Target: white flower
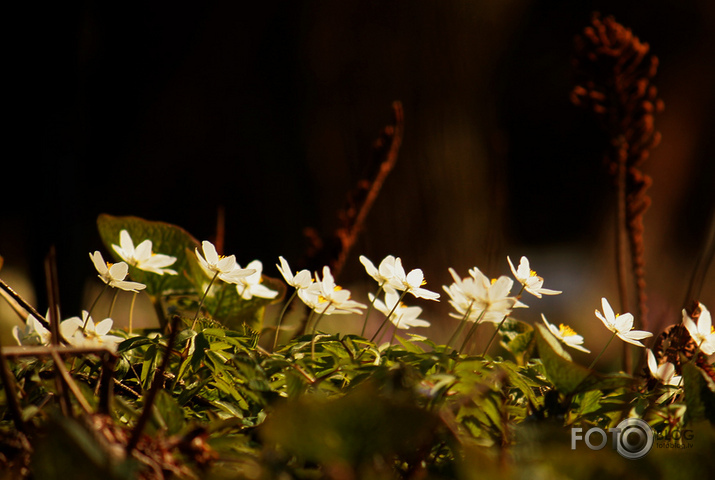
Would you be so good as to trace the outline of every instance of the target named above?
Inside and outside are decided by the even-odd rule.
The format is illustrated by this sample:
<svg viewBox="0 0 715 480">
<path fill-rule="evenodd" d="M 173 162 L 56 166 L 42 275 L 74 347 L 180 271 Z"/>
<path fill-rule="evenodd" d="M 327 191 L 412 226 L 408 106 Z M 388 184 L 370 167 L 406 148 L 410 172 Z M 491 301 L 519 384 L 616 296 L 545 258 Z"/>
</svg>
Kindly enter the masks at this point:
<svg viewBox="0 0 715 480">
<path fill-rule="evenodd" d="M 208 241 L 202 241 L 203 257 L 199 252 L 197 247 L 195 253 L 201 267 L 208 276 L 212 278 L 216 276 L 223 281 L 227 283 L 237 284 L 240 278 L 253 274 L 256 271 L 252 269 L 241 269 L 236 262 L 234 255 L 228 256 L 219 256 L 213 244 Z"/>
<path fill-rule="evenodd" d="M 268 298 L 275 298 L 278 294 L 278 292 L 270 289 L 261 283 L 262 281 L 262 263 L 258 260 L 254 260 L 248 264 L 246 268 L 250 270 L 254 270 L 254 273 L 244 277 L 239 278 L 236 286 L 239 296 L 245 300 L 249 300 L 253 297 Z M 237 268 L 241 268 L 239 264 Z"/>
<path fill-rule="evenodd" d="M 19 345 L 25 346 L 38 345 L 42 346 L 49 345 L 51 341 L 51 332 L 44 327 L 31 313 L 27 318 L 24 330 L 21 330 L 19 326 L 14 326 L 11 333 Z"/>
<path fill-rule="evenodd" d="M 516 269 L 508 256 L 507 259 L 513 274 L 517 281 L 523 285 L 525 290 L 540 299 L 544 295 L 556 295 L 562 293 L 561 291 L 552 290 L 543 288 L 544 279 L 537 275 L 535 271 L 530 269 L 528 257 L 522 256 L 518 267 Z"/>
<path fill-rule="evenodd" d="M 595 314 L 611 332 L 613 332 L 624 341 L 640 347 L 644 347 L 644 345 L 638 341 L 652 336 L 653 334 L 646 331 L 632 330 L 634 321 L 633 315 L 629 313 L 619 314 L 615 314 L 607 300 L 602 297 L 602 302 L 603 314 L 595 309 Z"/>
<path fill-rule="evenodd" d="M 279 271 L 285 280 L 287 284 L 299 290 L 302 289 L 307 288 L 313 281 L 310 271 L 304 269 L 298 272 L 294 276 L 287 261 L 281 256 L 279 258 L 281 265 L 276 265 Z"/>
<path fill-rule="evenodd" d="M 408 329 L 412 327 L 430 327 L 430 322 L 418 318 L 422 312 L 422 308 L 418 307 L 409 307 L 399 302 L 399 295 L 395 292 L 385 292 L 385 303 L 374 297 L 373 293 L 368 294 L 370 301 L 374 303 L 374 307 L 386 316 L 392 312 L 389 320 L 399 329 Z"/>
<path fill-rule="evenodd" d="M 152 253 L 152 241 L 147 239 L 142 242 L 135 248 L 132 240 L 127 230 L 120 231 L 120 245 L 113 244 L 112 246 L 116 253 L 127 263 L 139 269 L 161 275 L 165 274 L 176 275 L 177 271 L 166 268 L 176 262 L 176 257 L 160 254 L 156 254 Z"/>
<path fill-rule="evenodd" d="M 391 255 L 386 256 L 380 263 L 379 267 L 377 269 L 374 265 L 368 258 L 363 255 L 358 258 L 365 268 L 367 273 L 382 287 L 387 287 L 388 290 L 393 290 L 389 283 L 395 281 L 395 268 L 396 258 Z"/>
<path fill-rule="evenodd" d="M 108 334 L 112 327 L 114 321 L 110 318 L 107 318 L 95 325 L 94 321 L 87 311 L 82 311 L 82 318 L 76 317 L 72 317 L 65 320 L 60 323 L 59 328 L 62 335 L 71 345 L 78 347 L 104 347 L 112 351 L 116 351 L 117 345 L 124 339 L 120 337 Z"/>
<path fill-rule="evenodd" d="M 431 300 L 438 300 L 440 296 L 438 293 L 430 291 L 421 287 L 426 283 L 421 269 L 413 269 L 407 274 L 402 265 L 401 259 L 399 257 L 395 259 L 393 270 L 393 276 L 386 285 L 400 291 L 408 292 L 417 298 L 423 298 Z"/>
<path fill-rule="evenodd" d="M 491 282 L 481 271 L 475 267 L 469 271 L 471 277 L 460 278 L 452 268 L 448 269 L 455 282 L 451 286 L 442 286 L 450 298 L 450 303 L 457 312 L 453 317 L 462 318 L 469 313 L 468 320 L 474 321 L 480 318 L 480 322 L 489 322 L 498 323 L 502 321 L 504 317 L 509 315 L 512 308 L 519 306 L 525 306 L 509 295 L 513 282 L 510 278 L 503 276 Z"/>
<path fill-rule="evenodd" d="M 679 386 L 681 382 L 681 376 L 675 376 L 675 367 L 671 362 L 666 362 L 659 365 L 656 362 L 655 356 L 651 350 L 647 348 L 647 364 L 652 376 L 665 385 Z"/>
<path fill-rule="evenodd" d="M 350 291 L 337 286 L 328 266 L 323 267 L 323 279 L 321 280 L 316 272 L 316 279 L 309 287 L 298 290 L 298 295 L 305 304 L 317 313 L 326 315 L 337 314 L 362 313 L 361 310 L 367 307 L 365 305 L 350 299 Z"/>
<path fill-rule="evenodd" d="M 699 302 L 700 314 L 697 320 L 697 326 L 684 308 L 682 312 L 684 325 L 697 345 L 704 354 L 709 355 L 715 353 L 715 330 L 712 325 L 712 320 L 710 312 L 702 303 Z"/>
<path fill-rule="evenodd" d="M 103 282 L 112 287 L 121 289 L 126 291 L 137 292 L 146 288 L 146 285 L 137 282 L 125 281 L 128 271 L 128 267 L 127 263 L 123 262 L 112 264 L 104 261 L 103 257 L 99 251 L 95 251 L 94 254 L 90 253 L 90 257 L 95 267 L 99 274 L 98 276 Z"/>
<path fill-rule="evenodd" d="M 550 331 L 554 336 L 565 344 L 570 347 L 586 353 L 590 353 L 590 351 L 582 346 L 584 341 L 583 337 L 579 335 L 570 327 L 561 323 L 558 328 L 554 325 L 548 322 L 545 316 L 541 314 L 542 319 Z"/>
</svg>

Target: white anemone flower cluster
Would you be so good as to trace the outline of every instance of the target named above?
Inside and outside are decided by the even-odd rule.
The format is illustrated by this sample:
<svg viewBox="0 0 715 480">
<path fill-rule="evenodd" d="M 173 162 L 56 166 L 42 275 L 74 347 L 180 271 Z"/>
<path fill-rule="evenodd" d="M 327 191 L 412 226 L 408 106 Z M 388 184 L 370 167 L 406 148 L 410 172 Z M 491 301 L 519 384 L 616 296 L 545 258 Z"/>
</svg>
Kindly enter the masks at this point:
<svg viewBox="0 0 715 480">
<path fill-rule="evenodd" d="M 441 294 L 422 288 L 426 283 L 422 269 L 414 269 L 407 273 L 402 264 L 401 258 L 389 255 L 381 261 L 380 265 L 376 268 L 372 262 L 365 256 L 360 256 L 360 261 L 363 265 L 370 276 L 377 281 L 379 286 L 383 288 L 386 292 L 393 291 L 399 291 L 409 293 L 418 298 L 423 298 L 437 301 Z"/>
<path fill-rule="evenodd" d="M 461 278 L 453 268 L 448 269 L 454 280 L 450 286 L 442 286 L 450 298 L 449 302 L 456 312 L 449 314 L 456 318 L 466 318 L 471 321 L 499 323 L 510 314 L 512 309 L 516 307 L 524 307 L 525 305 L 519 302 L 517 298 L 509 296 L 514 281 L 506 276 L 502 276 L 492 281 L 478 269 L 475 267 L 469 270 L 470 277 Z"/>
<path fill-rule="evenodd" d="M 302 302 L 317 313 L 322 315 L 343 314 L 351 314 L 349 313 L 361 314 L 366 305 L 350 299 L 351 294 L 349 290 L 336 285 L 329 267 L 325 266 L 323 269 L 323 278 L 321 279 L 316 272 L 315 279 L 309 286 L 298 290 L 298 295 Z"/>
</svg>

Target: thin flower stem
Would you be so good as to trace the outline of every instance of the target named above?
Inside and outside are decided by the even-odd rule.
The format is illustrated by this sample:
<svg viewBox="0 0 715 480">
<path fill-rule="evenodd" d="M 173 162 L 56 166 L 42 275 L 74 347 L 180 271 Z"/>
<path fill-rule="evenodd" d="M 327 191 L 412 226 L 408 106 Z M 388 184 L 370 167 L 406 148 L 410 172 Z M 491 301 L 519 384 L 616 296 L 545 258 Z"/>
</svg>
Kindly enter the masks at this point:
<svg viewBox="0 0 715 480">
<path fill-rule="evenodd" d="M 205 300 L 206 297 L 211 287 L 215 280 L 218 276 L 219 272 L 217 271 L 212 278 L 203 295 L 199 303 L 195 316 L 193 320 L 191 329 L 193 330 L 194 329 L 197 322 L 198 317 Z"/>
<path fill-rule="evenodd" d="M 484 351 L 483 356 L 487 356 L 486 355 L 489 349 L 500 329 L 502 327 L 509 315 L 510 314 L 506 314 L 501 321 L 489 341 Z M 525 283 L 521 284 L 521 288 L 519 292 L 516 297 L 517 303 L 525 289 L 526 285 Z"/>
<path fill-rule="evenodd" d="M 315 322 L 313 327 L 313 331 L 311 343 L 311 359 L 314 360 L 315 354 L 315 345 L 317 334 L 317 329 L 319 322 L 333 303 L 334 302 L 330 301 L 319 315 Z"/>
<path fill-rule="evenodd" d="M 133 330 L 133 315 L 134 307 L 137 296 L 137 292 L 134 292 L 132 298 L 130 306 L 129 319 L 129 334 L 131 334 Z"/>
<path fill-rule="evenodd" d="M 278 339 L 283 318 L 289 306 L 292 302 L 298 293 L 298 289 L 296 288 L 288 300 L 285 304 L 278 318 L 275 331 L 273 346 L 273 351 L 275 351 L 277 344 Z"/>
<path fill-rule="evenodd" d="M 400 322 L 401 322 L 402 318 L 402 316 L 398 318 L 398 319 L 393 330 L 392 335 L 390 339 L 390 344 L 392 344 L 395 338 L 397 330 L 398 330 Z"/>
<path fill-rule="evenodd" d="M 90 307 L 88 311 L 87 319 L 90 317 L 93 310 L 97 304 L 102 295 L 104 294 L 109 287 L 109 285 L 105 284 L 102 290 L 97 296 Z M 83 332 L 85 328 L 87 323 L 86 319 L 85 322 L 83 326 Z"/>
<path fill-rule="evenodd" d="M 469 306 L 465 314 L 461 320 L 457 328 L 450 338 L 445 347 L 445 353 L 447 353 L 449 348 L 451 348 L 452 341 L 456 340 L 463 330 L 465 325 L 468 318 L 471 313 L 474 304 L 473 300 L 469 305 Z"/>
<path fill-rule="evenodd" d="M 503 318 L 492 335 L 482 355 L 482 356 L 486 356 L 487 353 L 498 333 L 501 327 L 502 327 L 509 315 L 508 314 L 503 317 Z"/>
<path fill-rule="evenodd" d="M 366 312 L 364 321 L 360 336 L 364 338 L 365 332 L 369 317 L 374 307 L 374 303 L 377 298 L 383 290 L 384 283 L 380 284 L 371 302 L 370 303 Z"/>
<path fill-rule="evenodd" d="M 590 370 L 594 367 L 597 362 L 601 357 L 608 347 L 613 339 L 614 339 L 617 333 L 615 330 L 609 340 L 601 351 L 598 355 L 592 362 L 589 366 L 588 369 Z"/>
<path fill-rule="evenodd" d="M 485 314 L 487 309 L 483 309 L 479 316 L 475 321 L 474 324 L 469 331 L 461 347 L 458 352 L 458 355 L 460 355 L 471 338 L 480 324 L 480 322 Z"/>
<path fill-rule="evenodd" d="M 107 317 L 110 318 L 112 317 L 113 311 L 117 298 L 118 298 L 119 290 L 115 289 L 113 297 L 109 308 Z"/>
<path fill-rule="evenodd" d="M 386 324 L 387 322 L 400 304 L 403 299 L 406 295 L 408 291 L 406 290 L 404 291 L 403 291 L 401 295 L 387 316 L 373 336 L 370 341 L 374 342 L 377 335 L 380 331 Z"/>
</svg>

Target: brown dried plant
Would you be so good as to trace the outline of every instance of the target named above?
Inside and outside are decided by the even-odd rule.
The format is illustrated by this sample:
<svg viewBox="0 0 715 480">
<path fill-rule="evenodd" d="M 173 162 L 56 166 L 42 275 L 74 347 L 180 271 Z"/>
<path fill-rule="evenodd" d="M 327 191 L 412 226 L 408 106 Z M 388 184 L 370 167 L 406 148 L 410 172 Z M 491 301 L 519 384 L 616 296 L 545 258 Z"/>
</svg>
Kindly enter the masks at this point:
<svg viewBox="0 0 715 480">
<path fill-rule="evenodd" d="M 395 166 L 402 141 L 404 124 L 404 114 L 401 102 L 395 101 L 392 105 L 394 123 L 385 126 L 373 144 L 373 157 L 365 168 L 365 173 L 352 190 L 348 192 L 345 207 L 338 212 L 339 226 L 328 239 L 323 239 L 318 232 L 311 228 L 304 229 L 304 234 L 308 240 L 307 263 L 312 270 L 317 270 L 323 265 L 330 265 L 333 275 L 337 278 L 341 272 L 347 258 L 364 227 L 365 221 L 387 177 Z"/>
<path fill-rule="evenodd" d="M 639 169 L 660 141 L 660 133 L 654 129 L 654 116 L 663 110 L 664 106 L 652 81 L 658 66 L 658 58 L 649 53 L 649 45 L 639 40 L 633 33 L 610 16 L 602 19 L 597 12 L 581 35 L 576 37 L 573 64 L 577 82 L 571 93 L 572 103 L 593 111 L 610 140 L 605 156 L 608 172 L 613 179 L 617 190 L 617 256 L 619 292 L 622 311 L 628 311 L 627 266 L 627 248 L 629 251 L 640 327 L 647 330 L 647 320 L 643 217 L 651 202 L 646 192 L 653 181 Z"/>
</svg>

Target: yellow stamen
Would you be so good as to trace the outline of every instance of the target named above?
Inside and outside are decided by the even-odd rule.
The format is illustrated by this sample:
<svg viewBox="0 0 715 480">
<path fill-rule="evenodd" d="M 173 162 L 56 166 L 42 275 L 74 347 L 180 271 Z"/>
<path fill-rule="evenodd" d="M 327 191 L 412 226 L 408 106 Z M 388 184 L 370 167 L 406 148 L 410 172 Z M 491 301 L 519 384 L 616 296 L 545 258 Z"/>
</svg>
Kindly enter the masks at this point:
<svg viewBox="0 0 715 480">
<path fill-rule="evenodd" d="M 559 334 L 563 337 L 575 336 L 577 334 L 570 326 L 562 324 L 560 324 L 559 327 Z"/>
<path fill-rule="evenodd" d="M 538 276 L 536 272 L 534 270 L 530 270 L 530 276 L 532 277 L 536 277 Z"/>
</svg>

